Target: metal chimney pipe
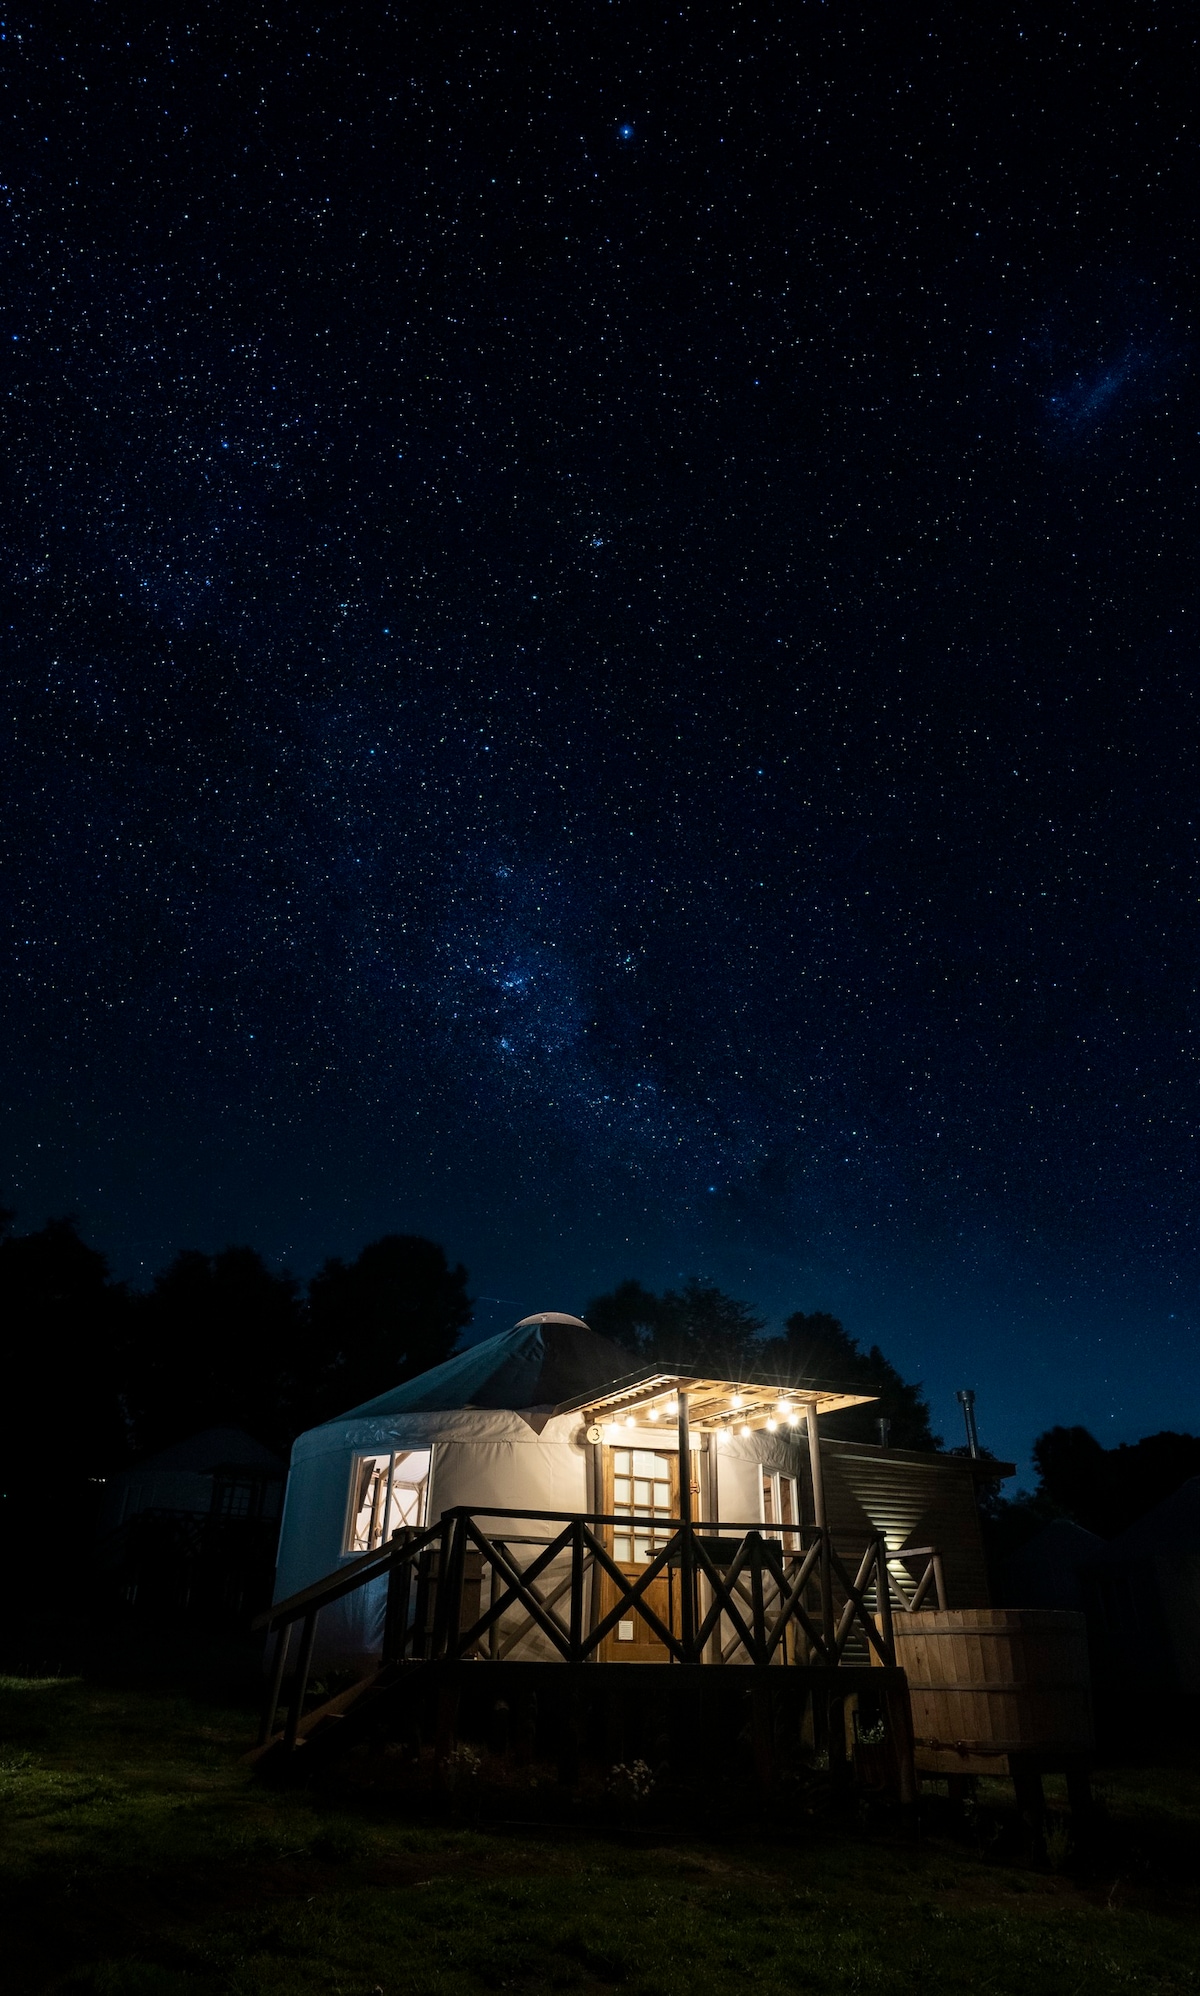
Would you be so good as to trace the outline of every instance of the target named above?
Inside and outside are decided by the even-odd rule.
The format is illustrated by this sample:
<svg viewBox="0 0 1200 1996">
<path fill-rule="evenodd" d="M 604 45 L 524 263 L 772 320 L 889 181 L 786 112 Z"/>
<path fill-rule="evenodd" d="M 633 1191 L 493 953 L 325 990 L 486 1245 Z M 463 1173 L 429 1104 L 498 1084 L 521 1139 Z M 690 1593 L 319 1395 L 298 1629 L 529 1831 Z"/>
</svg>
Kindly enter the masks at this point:
<svg viewBox="0 0 1200 1996">
<path fill-rule="evenodd" d="M 974 1408 L 976 1395 L 973 1389 L 966 1388 L 957 1390 L 956 1396 L 963 1410 L 969 1453 L 972 1458 L 979 1459 L 980 1451 Z"/>
</svg>

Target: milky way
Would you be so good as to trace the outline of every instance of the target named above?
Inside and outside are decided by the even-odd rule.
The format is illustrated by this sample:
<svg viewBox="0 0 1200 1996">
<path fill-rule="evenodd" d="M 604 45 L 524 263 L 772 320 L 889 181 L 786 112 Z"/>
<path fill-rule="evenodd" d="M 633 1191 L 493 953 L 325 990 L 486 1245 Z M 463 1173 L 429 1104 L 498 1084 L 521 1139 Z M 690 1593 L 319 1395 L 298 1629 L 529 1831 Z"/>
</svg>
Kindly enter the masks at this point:
<svg viewBox="0 0 1200 1996">
<path fill-rule="evenodd" d="M 1052 1419 L 1087 1420 L 1106 1438 L 1196 1423 L 1196 481 L 1194 49 L 1189 25 L 1141 8 L 1096 24 L 842 8 L 546 11 L 206 14 L 198 25 L 8 18 L 0 371 L 7 434 L 4 1181 L 25 1225 L 65 1209 L 137 1280 L 181 1246 L 247 1238 L 301 1271 L 390 1227 L 430 1231 L 469 1264 L 485 1329 L 527 1307 L 573 1308 L 626 1273 L 657 1283 L 702 1270 L 765 1309 L 830 1307 L 931 1387 L 938 1426 L 952 1432 L 954 1385 L 976 1385 L 985 1440 L 1018 1452 Z"/>
</svg>

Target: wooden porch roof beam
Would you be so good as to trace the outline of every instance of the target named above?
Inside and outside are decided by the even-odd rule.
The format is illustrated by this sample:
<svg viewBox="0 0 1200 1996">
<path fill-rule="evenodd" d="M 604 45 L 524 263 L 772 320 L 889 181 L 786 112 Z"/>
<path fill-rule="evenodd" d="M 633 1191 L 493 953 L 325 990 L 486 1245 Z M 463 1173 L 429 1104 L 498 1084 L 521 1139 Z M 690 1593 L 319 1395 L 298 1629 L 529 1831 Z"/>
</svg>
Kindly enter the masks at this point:
<svg viewBox="0 0 1200 1996">
<path fill-rule="evenodd" d="M 831 1412 L 879 1399 L 876 1391 L 811 1380 L 792 1383 L 752 1378 L 724 1379 L 667 1373 L 651 1367 L 616 1380 L 607 1390 L 558 1404 L 555 1414 L 579 1411 L 595 1422 L 668 1422 L 676 1418 L 672 1410 L 680 1392 L 689 1397 L 689 1425 L 697 1429 L 736 1432 L 743 1427 L 753 1430 L 765 1428 L 771 1423 L 778 1427 L 798 1426 L 806 1408 Z"/>
</svg>

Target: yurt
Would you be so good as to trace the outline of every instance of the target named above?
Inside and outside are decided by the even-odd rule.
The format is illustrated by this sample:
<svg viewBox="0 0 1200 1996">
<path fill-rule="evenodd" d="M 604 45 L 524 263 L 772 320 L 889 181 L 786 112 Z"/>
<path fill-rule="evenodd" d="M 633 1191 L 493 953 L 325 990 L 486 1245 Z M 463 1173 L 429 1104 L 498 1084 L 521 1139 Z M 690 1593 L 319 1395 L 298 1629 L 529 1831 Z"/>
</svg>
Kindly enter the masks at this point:
<svg viewBox="0 0 1200 1996">
<path fill-rule="evenodd" d="M 283 1599 L 385 1542 L 398 1527 L 423 1524 L 455 1505 L 518 1507 L 575 1512 L 588 1510 L 588 1452 L 578 1414 L 555 1415 L 555 1408 L 605 1386 L 631 1370 L 631 1356 L 571 1315 L 543 1311 L 298 1438 L 293 1449 L 279 1544 L 275 1599 Z M 381 1583 L 348 1596 L 322 1613 L 316 1666 L 361 1665 L 378 1652 L 382 1636 L 383 1588 Z"/>
</svg>

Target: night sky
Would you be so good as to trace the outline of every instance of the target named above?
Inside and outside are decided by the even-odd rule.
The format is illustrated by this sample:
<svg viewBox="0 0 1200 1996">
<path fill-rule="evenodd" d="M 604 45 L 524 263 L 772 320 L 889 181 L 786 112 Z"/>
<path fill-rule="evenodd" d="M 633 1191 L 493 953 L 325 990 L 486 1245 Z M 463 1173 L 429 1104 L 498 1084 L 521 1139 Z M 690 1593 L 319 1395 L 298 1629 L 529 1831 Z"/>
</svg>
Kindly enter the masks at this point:
<svg viewBox="0 0 1200 1996">
<path fill-rule="evenodd" d="M 181 1248 L 247 1240 L 300 1273 L 387 1230 L 428 1232 L 469 1265 L 480 1333 L 637 1275 L 655 1288 L 698 1270 L 778 1317 L 825 1307 L 926 1385 L 946 1439 L 961 1439 L 953 1388 L 975 1385 L 983 1441 L 1019 1456 L 1051 1421 L 1085 1421 L 1104 1442 L 1198 1424 L 1197 823 L 1197 67 L 1191 8 L 1016 7 L 531 5 L 480 7 L 44 7 L 5 17 L 0 54 L 4 588 L 0 1194 L 26 1228 L 65 1210 L 137 1282 Z"/>
</svg>

